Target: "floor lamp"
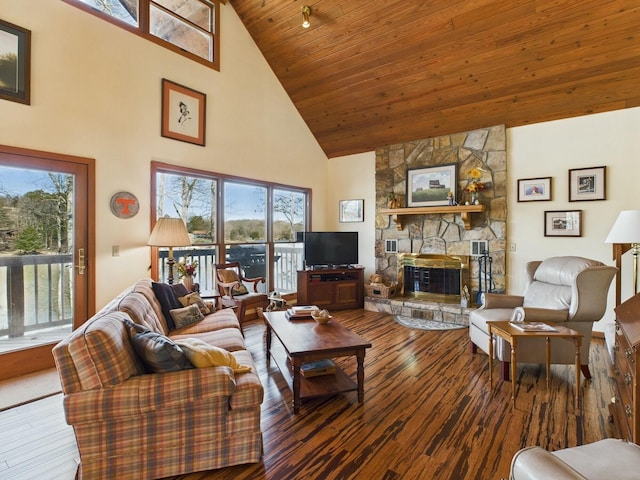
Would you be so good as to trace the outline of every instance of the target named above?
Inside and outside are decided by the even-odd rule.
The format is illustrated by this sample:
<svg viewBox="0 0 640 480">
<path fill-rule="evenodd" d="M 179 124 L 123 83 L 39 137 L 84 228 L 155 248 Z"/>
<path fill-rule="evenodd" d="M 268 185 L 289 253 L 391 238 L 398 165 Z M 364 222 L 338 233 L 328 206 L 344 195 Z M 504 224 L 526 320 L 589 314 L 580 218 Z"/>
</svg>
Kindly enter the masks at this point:
<svg viewBox="0 0 640 480">
<path fill-rule="evenodd" d="M 638 294 L 638 256 L 640 252 L 640 210 L 627 210 L 620 212 L 605 241 L 606 243 L 619 244 L 631 244 L 632 248 L 634 274 L 633 279 L 634 293 Z"/>
<path fill-rule="evenodd" d="M 184 246 L 189 246 L 192 244 L 186 227 L 184 221 L 180 218 L 173 218 L 164 216 L 158 219 L 148 240 L 148 245 L 156 247 L 168 247 L 168 283 L 173 285 L 173 269 L 175 262 L 173 256 L 173 247 Z"/>
</svg>

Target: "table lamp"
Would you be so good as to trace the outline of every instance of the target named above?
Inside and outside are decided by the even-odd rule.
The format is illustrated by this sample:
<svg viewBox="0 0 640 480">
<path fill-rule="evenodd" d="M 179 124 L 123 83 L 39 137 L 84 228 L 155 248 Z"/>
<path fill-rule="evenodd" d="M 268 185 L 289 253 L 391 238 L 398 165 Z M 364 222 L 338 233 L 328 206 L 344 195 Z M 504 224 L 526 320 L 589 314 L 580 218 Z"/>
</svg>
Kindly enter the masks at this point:
<svg viewBox="0 0 640 480">
<path fill-rule="evenodd" d="M 621 244 L 631 244 L 632 248 L 633 260 L 634 278 L 633 276 L 634 293 L 638 294 L 638 255 L 640 252 L 640 210 L 626 210 L 620 212 L 605 241 L 606 243 Z"/>
<path fill-rule="evenodd" d="M 173 218 L 166 216 L 158 219 L 148 240 L 148 245 L 156 247 L 168 247 L 168 283 L 173 285 L 173 267 L 175 263 L 173 256 L 173 247 L 184 246 L 188 246 L 192 244 L 191 240 L 184 222 L 181 218 Z"/>
</svg>

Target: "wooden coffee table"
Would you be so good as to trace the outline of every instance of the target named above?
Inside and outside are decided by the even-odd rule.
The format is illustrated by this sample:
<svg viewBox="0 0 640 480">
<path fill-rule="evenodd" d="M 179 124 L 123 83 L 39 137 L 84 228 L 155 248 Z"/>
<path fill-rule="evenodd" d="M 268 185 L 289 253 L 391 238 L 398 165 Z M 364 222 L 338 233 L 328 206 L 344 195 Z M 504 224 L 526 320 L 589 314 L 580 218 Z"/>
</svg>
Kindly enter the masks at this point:
<svg viewBox="0 0 640 480">
<path fill-rule="evenodd" d="M 487 321 L 490 340 L 489 343 L 489 369 L 490 385 L 492 388 L 493 370 L 493 335 L 501 337 L 511 345 L 511 371 L 512 393 L 513 406 L 515 407 L 516 389 L 517 361 L 517 346 L 519 338 L 528 337 L 544 337 L 546 340 L 546 368 L 547 390 L 550 385 L 550 338 L 562 338 L 574 342 L 575 350 L 575 407 L 579 410 L 580 402 L 580 351 L 583 334 L 569 328 L 554 323 L 544 322 L 556 328 L 558 331 L 522 331 L 512 326 L 509 321 Z"/>
<path fill-rule="evenodd" d="M 364 361 L 366 349 L 372 347 L 370 343 L 338 322 L 334 318 L 327 325 L 319 325 L 313 320 L 288 320 L 284 311 L 263 312 L 266 328 L 267 362 L 272 357 L 278 366 L 293 393 L 293 411 L 298 414 L 302 399 L 314 398 L 335 395 L 342 392 L 357 391 L 358 400 L 361 404 L 364 399 Z M 357 383 L 337 366 L 335 374 L 324 375 L 311 378 L 306 378 L 301 375 L 300 368 L 303 363 L 316 360 L 340 357 L 355 356 L 357 361 Z M 272 337 L 274 333 L 284 350 L 272 347 Z"/>
</svg>

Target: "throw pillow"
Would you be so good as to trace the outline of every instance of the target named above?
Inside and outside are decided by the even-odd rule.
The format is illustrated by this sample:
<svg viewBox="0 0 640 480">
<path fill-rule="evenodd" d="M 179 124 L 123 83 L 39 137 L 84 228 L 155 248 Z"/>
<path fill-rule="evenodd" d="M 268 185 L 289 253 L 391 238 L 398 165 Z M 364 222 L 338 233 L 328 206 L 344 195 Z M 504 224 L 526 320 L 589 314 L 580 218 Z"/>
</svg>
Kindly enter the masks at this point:
<svg viewBox="0 0 640 480">
<path fill-rule="evenodd" d="M 246 286 L 239 281 L 238 274 L 233 270 L 220 270 L 219 274 L 222 279 L 223 283 L 229 283 L 238 282 L 239 285 L 236 287 L 232 287 L 232 295 L 243 295 L 248 293 Z"/>
<path fill-rule="evenodd" d="M 169 310 L 173 319 L 176 329 L 178 329 L 197 322 L 203 319 L 204 316 L 197 304 L 193 304 L 182 308 Z"/>
<path fill-rule="evenodd" d="M 211 345 L 201 339 L 195 338 L 184 338 L 176 341 L 182 348 L 191 363 L 198 368 L 205 368 L 213 366 L 228 366 L 236 373 L 245 373 L 251 371 L 251 367 L 240 365 L 232 354 L 225 349 Z"/>
<path fill-rule="evenodd" d="M 171 285 L 174 292 L 178 298 L 182 296 L 187 295 L 189 292 L 186 287 L 183 283 L 177 283 Z"/>
<path fill-rule="evenodd" d="M 125 324 L 129 330 L 129 334 L 134 350 L 149 371 L 155 373 L 161 373 L 193 368 L 183 350 L 177 344 L 167 337 L 159 333 L 152 331 L 141 325 L 135 323 L 129 320 L 124 320 Z"/>
<path fill-rule="evenodd" d="M 198 292 L 193 292 L 193 293 L 177 297 L 182 306 L 186 307 L 190 305 L 195 304 L 199 307 L 203 315 L 206 315 L 216 310 L 210 310 L 210 309 L 200 296 Z"/>
<path fill-rule="evenodd" d="M 180 308 L 182 307 L 171 285 L 163 283 L 152 282 L 152 288 L 156 297 L 160 304 L 163 315 L 169 331 L 174 330 L 175 326 L 173 319 L 170 313 L 170 310 Z"/>
</svg>

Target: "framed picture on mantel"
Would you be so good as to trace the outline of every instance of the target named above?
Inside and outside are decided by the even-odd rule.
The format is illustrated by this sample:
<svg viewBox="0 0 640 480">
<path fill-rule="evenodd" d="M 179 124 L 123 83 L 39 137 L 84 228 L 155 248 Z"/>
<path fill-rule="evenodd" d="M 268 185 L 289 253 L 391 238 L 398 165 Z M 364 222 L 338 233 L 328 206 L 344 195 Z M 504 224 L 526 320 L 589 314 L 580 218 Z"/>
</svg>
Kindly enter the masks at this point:
<svg viewBox="0 0 640 480">
<path fill-rule="evenodd" d="M 407 170 L 407 207 L 443 206 L 450 205 L 449 192 L 453 193 L 455 199 L 455 192 L 457 183 L 456 172 L 457 164 L 449 164 L 440 166 Z"/>
</svg>

